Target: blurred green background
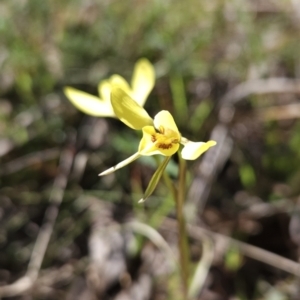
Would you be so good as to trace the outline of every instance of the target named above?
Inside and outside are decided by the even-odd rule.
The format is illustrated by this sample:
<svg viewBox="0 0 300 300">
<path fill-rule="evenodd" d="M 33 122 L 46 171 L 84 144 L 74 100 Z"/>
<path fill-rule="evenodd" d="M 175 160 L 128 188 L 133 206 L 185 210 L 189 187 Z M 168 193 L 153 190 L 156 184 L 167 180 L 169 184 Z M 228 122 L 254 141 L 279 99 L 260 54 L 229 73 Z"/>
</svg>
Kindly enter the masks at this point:
<svg viewBox="0 0 300 300">
<path fill-rule="evenodd" d="M 137 219 L 158 228 L 166 216 L 173 217 L 173 206 L 165 186 L 161 184 L 148 202 L 143 206 L 137 204 L 155 169 L 153 158 L 142 159 L 112 175 L 99 179 L 98 174 L 136 151 L 140 136 L 114 119 L 92 118 L 77 111 L 62 93 L 63 87 L 68 85 L 96 95 L 98 82 L 116 73 L 130 80 L 134 64 L 140 57 L 146 57 L 154 64 L 157 78 L 156 84 L 145 106 L 151 116 L 164 108 L 172 112 L 183 135 L 192 140 L 208 140 L 213 129 L 218 125 L 226 126 L 232 144 L 224 159 L 209 180 L 210 192 L 204 208 L 196 217 L 207 228 L 239 239 L 296 261 L 299 253 L 298 214 L 300 171 L 299 75 L 300 65 L 300 4 L 296 1 L 281 0 L 259 1 L 216 0 L 210 1 L 162 1 L 64 0 L 11 0 L 0 2 L 0 236 L 0 286 L 13 282 L 24 274 L 53 191 L 53 182 L 62 173 L 66 173 L 60 162 L 62 152 L 71 153 L 73 161 L 49 245 L 44 258 L 38 283 L 28 292 L 19 294 L 15 299 L 118 299 L 120 291 L 128 289 L 130 285 L 125 279 L 105 285 L 99 292 L 96 278 L 91 279 L 90 262 L 94 260 L 92 240 L 94 232 L 131 219 Z M 213 265 L 201 299 L 300 299 L 297 278 L 286 273 L 244 257 L 238 260 L 236 250 L 228 249 Z M 131 299 L 176 299 L 163 285 L 169 281 L 167 274 L 151 274 L 148 297 Z M 131 236 L 128 240 L 137 242 L 137 251 L 126 261 L 127 271 L 131 284 L 137 280 L 143 260 L 143 239 L 136 239 Z M 200 160 L 188 164 L 190 185 L 199 171 Z M 175 158 L 167 169 L 172 178 L 176 178 L 177 167 Z M 222 107 L 230 111 L 235 114 L 225 122 L 220 111 Z M 201 250 L 196 247 L 194 258 L 199 257 Z M 176 294 L 177 286 L 170 289 Z"/>
</svg>

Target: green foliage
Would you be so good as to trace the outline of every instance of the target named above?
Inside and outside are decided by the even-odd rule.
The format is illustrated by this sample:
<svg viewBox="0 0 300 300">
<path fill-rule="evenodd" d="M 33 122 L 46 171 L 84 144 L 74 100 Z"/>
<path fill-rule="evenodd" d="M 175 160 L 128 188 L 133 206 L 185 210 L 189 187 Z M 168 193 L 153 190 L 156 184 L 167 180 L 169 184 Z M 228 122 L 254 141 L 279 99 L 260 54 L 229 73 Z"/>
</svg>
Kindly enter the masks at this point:
<svg viewBox="0 0 300 300">
<path fill-rule="evenodd" d="M 175 111 L 175 117 L 179 120 L 178 124 L 180 125 L 185 123 L 187 121 L 188 115 L 188 105 L 187 100 L 185 94 L 185 88 L 182 76 L 179 75 L 179 74 L 175 74 L 170 76 L 170 86 L 172 94 L 173 103 Z"/>
<path fill-rule="evenodd" d="M 200 103 L 192 113 L 189 121 L 189 125 L 193 132 L 197 133 L 198 130 L 201 130 L 201 128 L 211 112 L 212 106 L 211 102 L 209 100 L 205 100 L 201 102 Z"/>
<path fill-rule="evenodd" d="M 239 167 L 239 172 L 240 178 L 242 183 L 245 188 L 249 188 L 254 186 L 256 182 L 256 178 L 253 167 L 251 165 L 247 164 L 244 164 Z"/>
<path fill-rule="evenodd" d="M 141 134 L 124 129 L 119 121 L 110 119 L 93 128 L 96 120 L 77 112 L 64 97 L 62 91 L 64 86 L 70 85 L 96 95 L 99 81 L 117 72 L 130 81 L 134 63 L 141 57 L 147 57 L 154 65 L 157 73 L 156 84 L 146 105 L 151 117 L 163 108 L 174 112 L 179 129 L 191 140 L 207 137 L 219 120 L 219 100 L 237 84 L 250 80 L 274 77 L 299 78 L 299 21 L 290 1 L 269 1 L 270 4 L 221 0 L 205 1 L 190 0 L 186 1 L 140 1 L 134 0 L 118 1 L 26 0 L 0 1 L 0 148 L 1 158 L 0 183 L 0 234 L 2 282 L 10 282 L 24 272 L 44 216 L 52 186 L 58 173 L 59 157 L 39 159 L 11 173 L 5 173 L 10 163 L 14 166 L 27 159 L 25 155 L 70 144 L 75 153 L 86 154 L 86 165 L 82 171 L 79 158 L 74 164 L 46 258 L 45 267 L 53 267 L 62 263 L 75 264 L 88 254 L 85 248 L 93 221 L 89 212 L 93 210 L 85 205 L 86 195 L 113 205 L 120 220 L 127 217 L 140 218 L 152 226 L 159 226 L 167 216 L 174 216 L 173 203 L 166 187 L 161 183 L 143 208 L 132 201 L 140 199 L 157 166 L 151 157 L 143 157 L 129 167 L 107 178 L 99 179 L 97 175 L 108 166 L 118 162 L 137 150 Z M 245 98 L 235 105 L 235 119 L 227 126 L 236 150 L 219 172 L 204 210 L 213 207 L 217 212 L 210 224 L 207 210 L 200 216 L 205 226 L 231 234 L 245 229 L 235 225 L 241 216 L 232 203 L 239 193 L 247 191 L 271 205 L 278 199 L 290 202 L 283 204 L 282 213 L 286 213 L 295 202 L 289 196 L 298 196 L 300 192 L 300 124 L 297 119 L 269 120 L 257 119 L 255 113 L 269 107 L 298 102 L 298 95 L 294 93 L 282 94 L 278 93 Z M 258 289 L 261 294 L 254 299 L 288 299 L 288 289 L 281 291 L 275 273 L 272 283 L 273 287 Z M 241 257 L 235 248 L 226 254 L 225 264 L 237 283 L 236 275 L 241 266 Z M 166 171 L 173 180 L 178 177 L 178 163 L 175 157 L 167 166 Z M 180 293 L 177 280 L 172 277 L 168 283 L 175 299 Z M 195 168 L 189 163 L 190 177 L 206 175 L 199 172 L 198 161 Z M 245 288 L 241 283 L 235 296 L 246 299 Z M 274 252 L 278 251 L 292 242 L 286 239 Z M 54 299 L 68 298 L 65 294 L 56 293 Z M 205 91 L 199 85 L 204 79 L 208 87 Z M 243 236 L 251 237 L 255 234 L 248 230 Z M 62 289 L 71 290 L 70 286 L 64 283 Z M 279 232 L 270 232 L 269 237 L 277 236 Z M 61 253 L 67 253 L 66 258 L 61 258 Z M 285 255 L 295 251 L 289 248 Z M 233 219 L 219 220 L 225 216 Z M 37 295 L 36 300 L 46 296 Z M 280 191 L 283 185 L 287 192 Z M 251 224 L 260 222 L 256 218 Z"/>
<path fill-rule="evenodd" d="M 242 257 L 240 251 L 235 247 L 231 247 L 226 253 L 224 260 L 225 267 L 230 271 L 235 271 L 239 269 L 241 267 L 242 263 Z"/>
</svg>

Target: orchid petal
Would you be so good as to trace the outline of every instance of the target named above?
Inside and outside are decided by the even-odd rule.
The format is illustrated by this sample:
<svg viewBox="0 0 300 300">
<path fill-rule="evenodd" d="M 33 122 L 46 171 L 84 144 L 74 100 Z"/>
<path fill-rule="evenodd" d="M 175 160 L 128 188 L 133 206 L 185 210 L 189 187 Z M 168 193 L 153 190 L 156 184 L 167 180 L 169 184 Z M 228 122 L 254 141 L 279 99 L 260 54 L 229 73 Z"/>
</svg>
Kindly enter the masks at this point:
<svg viewBox="0 0 300 300">
<path fill-rule="evenodd" d="M 152 64 L 146 59 L 145 58 L 137 61 L 134 69 L 131 84 L 132 87 L 133 97 L 139 105 L 144 106 L 144 105 L 149 94 L 153 88 L 155 83 L 155 71 Z"/>
<path fill-rule="evenodd" d="M 109 117 L 113 117 L 116 115 L 115 114 L 111 105 L 109 102 L 104 101 L 97 97 L 81 91 L 71 87 L 65 87 L 64 92 L 66 96 L 72 103 L 76 108 L 85 113 L 94 116 Z"/>
<path fill-rule="evenodd" d="M 169 111 L 163 110 L 156 114 L 156 115 L 154 119 L 154 126 L 157 130 L 161 130 L 161 128 L 170 130 L 172 131 L 180 137 L 180 134 L 176 124 L 172 116 Z"/>
<path fill-rule="evenodd" d="M 99 176 L 102 176 L 110 174 L 123 167 L 127 165 L 140 157 L 142 155 L 138 152 L 136 152 L 136 153 L 126 159 L 114 166 L 99 174 Z"/>
<path fill-rule="evenodd" d="M 112 86 L 117 86 L 119 87 L 129 94 L 131 94 L 131 90 L 129 85 L 125 79 L 122 76 L 115 74 L 108 79 L 101 81 L 98 86 L 98 90 L 100 97 L 104 100 L 110 101 L 110 97 Z"/>
<path fill-rule="evenodd" d="M 126 93 L 131 94 L 131 89 L 127 81 L 121 76 L 117 74 L 115 74 L 110 77 L 109 81 L 112 86 L 117 86 L 126 92 Z"/>
<path fill-rule="evenodd" d="M 187 141 L 184 146 L 181 153 L 182 154 L 182 158 L 186 160 L 193 160 L 197 159 L 200 155 L 207 151 L 210 147 L 215 146 L 217 143 L 215 141 L 201 142 L 197 142 Z"/>
<path fill-rule="evenodd" d="M 111 101 L 113 109 L 117 117 L 124 123 L 128 126 L 136 130 L 141 130 L 145 126 L 153 124 L 153 120 L 144 109 L 131 98 L 125 91 L 118 87 L 114 86 L 113 85 L 111 93 Z"/>
<path fill-rule="evenodd" d="M 109 80 L 104 80 L 100 82 L 98 86 L 98 91 L 99 95 L 103 100 L 104 101 L 108 101 L 110 103 L 111 86 Z"/>
</svg>

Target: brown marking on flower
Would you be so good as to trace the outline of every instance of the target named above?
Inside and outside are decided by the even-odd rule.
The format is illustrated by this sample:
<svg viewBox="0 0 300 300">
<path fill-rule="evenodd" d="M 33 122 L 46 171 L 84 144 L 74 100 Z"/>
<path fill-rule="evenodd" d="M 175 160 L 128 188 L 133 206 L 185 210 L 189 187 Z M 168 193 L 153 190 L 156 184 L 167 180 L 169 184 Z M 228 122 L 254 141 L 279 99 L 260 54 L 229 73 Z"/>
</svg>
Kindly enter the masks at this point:
<svg viewBox="0 0 300 300">
<path fill-rule="evenodd" d="M 155 135 L 152 135 L 151 138 L 151 140 L 153 143 L 156 142 L 157 139 L 156 139 Z"/>
<path fill-rule="evenodd" d="M 172 148 L 173 145 L 172 144 L 168 144 L 160 143 L 158 146 L 158 148 L 164 149 L 168 149 Z"/>
</svg>

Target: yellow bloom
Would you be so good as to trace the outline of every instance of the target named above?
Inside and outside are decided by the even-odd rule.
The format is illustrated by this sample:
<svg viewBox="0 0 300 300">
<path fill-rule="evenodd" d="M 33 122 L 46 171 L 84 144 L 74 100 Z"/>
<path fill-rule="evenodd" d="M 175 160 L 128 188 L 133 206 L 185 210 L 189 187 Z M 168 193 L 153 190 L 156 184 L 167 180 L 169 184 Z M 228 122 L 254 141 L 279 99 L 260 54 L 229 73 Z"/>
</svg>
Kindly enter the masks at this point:
<svg viewBox="0 0 300 300">
<path fill-rule="evenodd" d="M 64 92 L 66 96 L 76 108 L 85 113 L 93 116 L 108 117 L 114 117 L 116 116 L 110 102 L 110 95 L 112 86 L 118 86 L 124 90 L 133 99 L 141 106 L 143 107 L 149 94 L 153 88 L 155 81 L 155 72 L 153 66 L 147 59 L 144 58 L 137 61 L 135 65 L 131 82 L 131 88 L 125 79 L 119 75 L 112 75 L 110 78 L 99 83 L 98 87 L 99 97 L 94 96 L 71 87 L 65 87 Z"/>
<path fill-rule="evenodd" d="M 141 156 L 149 156 L 159 154 L 163 155 L 167 157 L 171 156 L 179 150 L 180 144 L 182 144 L 183 148 L 181 154 L 184 159 L 189 160 L 194 160 L 213 146 L 216 145 L 216 141 L 200 142 L 193 142 L 181 136 L 181 135 L 171 114 L 166 110 L 161 111 L 152 119 L 144 109 L 140 106 L 122 89 L 120 87 L 114 86 L 111 91 L 111 100 L 112 106 L 117 117 L 128 126 L 137 130 L 142 130 L 143 136 L 140 142 L 139 147 L 137 152 L 115 166 L 99 174 L 100 176 L 112 173 L 112 172 L 123 167 Z"/>
</svg>

